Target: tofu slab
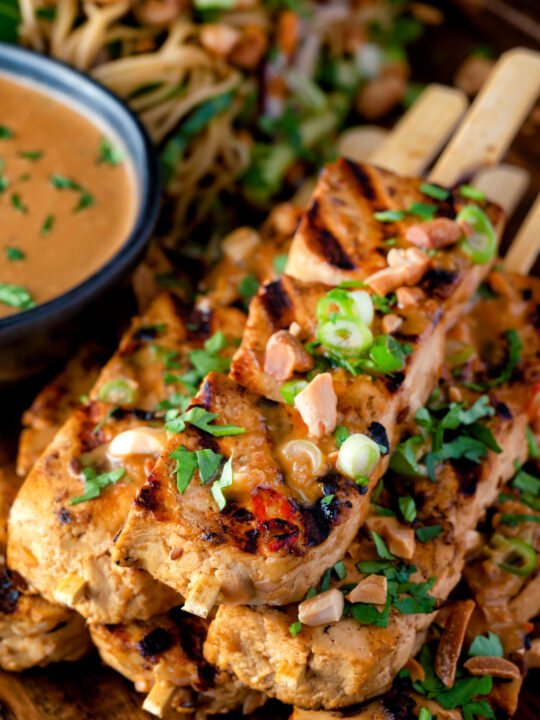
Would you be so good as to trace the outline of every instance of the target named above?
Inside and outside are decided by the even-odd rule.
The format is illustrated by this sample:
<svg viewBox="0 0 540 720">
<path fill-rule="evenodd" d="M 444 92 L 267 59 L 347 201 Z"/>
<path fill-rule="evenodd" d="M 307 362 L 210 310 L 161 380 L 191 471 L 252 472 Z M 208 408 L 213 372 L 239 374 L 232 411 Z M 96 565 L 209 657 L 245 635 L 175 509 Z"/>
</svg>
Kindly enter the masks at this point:
<svg viewBox="0 0 540 720">
<path fill-rule="evenodd" d="M 108 625 L 90 625 L 90 633 L 103 661 L 133 682 L 137 691 L 148 693 L 157 681 L 168 684 L 175 689 L 169 705 L 181 713 L 189 711 L 196 720 L 204 720 L 208 715 L 227 713 L 243 706 L 251 710 L 264 702 L 264 696 L 243 686 L 231 675 L 213 668 L 203 659 L 202 648 L 210 620 L 205 620 L 183 612 L 179 606 L 168 612 L 145 621 L 134 621 L 128 624 Z"/>
<path fill-rule="evenodd" d="M 531 388 L 528 380 L 539 372 L 539 342 L 537 309 L 540 298 L 540 283 L 536 280 L 494 275 L 489 278 L 488 289 L 495 293 L 492 299 L 478 303 L 471 316 L 462 320 L 476 349 L 462 369 L 464 382 L 496 377 L 504 362 L 504 333 L 510 328 L 516 329 L 523 345 L 519 361 L 506 383 L 498 384 L 490 390 L 490 402 L 496 413 L 489 423 L 495 438 L 503 450 L 501 454 L 490 453 L 482 465 L 473 467 L 445 463 L 439 471 L 437 484 L 420 476 L 408 490 L 417 500 L 418 518 L 429 525 L 440 524 L 444 531 L 431 541 L 417 545 L 413 560 L 422 579 L 437 578 L 431 594 L 443 601 L 460 579 L 470 534 L 488 507 L 493 504 L 501 488 L 514 474 L 514 463 L 523 463 L 527 456 L 525 430 L 529 419 L 527 409 Z M 387 690 L 396 674 L 418 647 L 433 616 L 423 614 L 407 615 L 392 611 L 387 629 L 360 624 L 348 618 L 323 627 L 304 627 L 296 637 L 292 638 L 288 628 L 297 618 L 297 606 L 290 606 L 286 611 L 221 605 L 210 629 L 204 653 L 209 661 L 233 673 L 243 682 L 283 701 L 307 708 L 332 710 L 354 705 Z M 359 551 L 352 545 L 348 552 L 346 583 L 355 582 L 353 561 L 365 558 L 366 529 L 382 532 L 389 518 L 371 516 L 359 534 Z M 406 495 L 407 482 L 391 475 L 386 479 L 393 494 Z M 463 387 L 464 398 L 473 401 L 475 394 Z M 449 375 L 448 390 L 458 388 Z M 494 339 L 502 345 L 494 353 Z"/>
<path fill-rule="evenodd" d="M 116 353 L 105 367 L 91 393 L 91 400 L 69 419 L 46 450 L 23 484 L 11 511 L 8 541 L 8 565 L 24 577 L 30 591 L 39 593 L 48 600 L 72 607 L 95 622 L 118 622 L 124 619 L 149 617 L 179 603 L 174 591 L 157 583 L 144 571 L 116 566 L 111 557 L 115 536 L 119 533 L 132 500 L 155 461 L 155 455 L 134 453 L 119 459 L 110 457 L 108 450 L 111 441 L 127 429 L 163 427 L 163 411 L 157 406 L 175 393 L 186 392 L 181 382 L 174 379 L 176 371 L 189 370 L 189 351 L 198 348 L 219 329 L 237 336 L 243 328 L 243 313 L 226 309 L 210 313 L 188 311 L 170 296 L 162 295 L 154 301 L 144 316 L 135 319 Z M 69 502 L 84 493 L 83 464 L 94 464 L 98 472 L 107 472 L 114 468 L 123 468 L 126 474 L 118 481 L 103 488 L 99 497 L 73 505 Z M 127 383 L 132 390 L 122 404 L 115 405 L 99 400 L 112 383 Z"/>
</svg>

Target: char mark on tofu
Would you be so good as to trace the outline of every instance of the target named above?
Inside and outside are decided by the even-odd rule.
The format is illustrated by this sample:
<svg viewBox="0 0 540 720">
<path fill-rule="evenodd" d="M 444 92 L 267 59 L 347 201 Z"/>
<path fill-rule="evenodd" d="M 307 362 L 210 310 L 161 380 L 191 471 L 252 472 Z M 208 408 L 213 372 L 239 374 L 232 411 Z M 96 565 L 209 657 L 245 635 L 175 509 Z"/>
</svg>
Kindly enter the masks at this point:
<svg viewBox="0 0 540 720">
<path fill-rule="evenodd" d="M 324 226 L 319 215 L 319 203 L 314 201 L 307 213 L 308 230 L 312 244 L 316 248 L 318 253 L 331 265 L 343 270 L 352 270 L 356 267 L 341 245 L 339 241 L 328 228 Z"/>
<path fill-rule="evenodd" d="M 158 627 L 146 634 L 137 644 L 137 649 L 144 658 L 150 659 L 154 662 L 156 661 L 156 657 L 172 647 L 174 640 L 170 632 L 162 628 Z"/>
<path fill-rule="evenodd" d="M 281 280 L 277 280 L 264 286 L 260 296 L 261 301 L 267 312 L 276 327 L 285 327 L 289 325 L 291 321 L 287 319 L 290 313 L 291 307 L 290 300 L 282 285 Z"/>
<path fill-rule="evenodd" d="M 11 572 L 4 568 L 0 576 L 0 612 L 5 615 L 8 615 L 14 612 L 20 595 L 20 589 L 15 583 Z"/>
</svg>

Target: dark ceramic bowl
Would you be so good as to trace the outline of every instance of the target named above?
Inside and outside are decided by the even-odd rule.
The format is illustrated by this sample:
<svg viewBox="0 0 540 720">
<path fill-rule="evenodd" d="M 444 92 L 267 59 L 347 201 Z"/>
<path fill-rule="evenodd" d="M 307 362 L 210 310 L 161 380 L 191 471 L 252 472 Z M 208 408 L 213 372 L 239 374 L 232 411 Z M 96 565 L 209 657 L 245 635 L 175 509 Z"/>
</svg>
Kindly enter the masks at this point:
<svg viewBox="0 0 540 720">
<path fill-rule="evenodd" d="M 74 105 L 79 112 L 88 111 L 89 119 L 96 118 L 115 135 L 121 138 L 133 168 L 138 196 L 137 212 L 131 233 L 115 256 L 104 266 L 83 282 L 59 296 L 32 309 L 0 319 L 0 386 L 5 386 L 41 371 L 67 355 L 84 338 L 94 336 L 96 328 L 102 337 L 119 320 L 117 311 L 122 303 L 120 295 L 149 240 L 157 218 L 160 203 L 161 189 L 158 157 L 155 148 L 139 120 L 120 100 L 93 80 L 60 62 L 22 48 L 0 42 L 0 75 L 5 74 L 16 81 L 17 77 L 31 81 L 44 93 L 51 91 L 68 105 Z"/>
</svg>

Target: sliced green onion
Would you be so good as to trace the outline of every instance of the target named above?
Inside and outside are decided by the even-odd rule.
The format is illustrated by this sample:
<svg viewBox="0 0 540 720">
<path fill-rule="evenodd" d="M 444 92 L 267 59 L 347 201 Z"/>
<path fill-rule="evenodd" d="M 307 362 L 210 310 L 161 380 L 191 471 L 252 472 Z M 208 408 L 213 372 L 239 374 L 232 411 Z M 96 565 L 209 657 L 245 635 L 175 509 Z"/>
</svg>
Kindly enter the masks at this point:
<svg viewBox="0 0 540 720">
<path fill-rule="evenodd" d="M 382 222 L 394 222 L 402 220 L 404 217 L 404 212 L 400 210 L 387 210 L 385 211 L 375 212 L 374 217 L 377 221 Z"/>
<path fill-rule="evenodd" d="M 107 382 L 98 390 L 98 400 L 116 405 L 131 405 L 135 402 L 136 394 L 136 388 L 131 381 L 123 379 L 115 379 Z"/>
<path fill-rule="evenodd" d="M 369 476 L 380 460 L 380 450 L 378 444 L 369 437 L 360 433 L 355 433 L 344 440 L 339 450 L 337 464 L 338 470 L 352 479 Z"/>
<path fill-rule="evenodd" d="M 386 373 L 392 373 L 400 370 L 404 367 L 405 355 L 402 345 L 389 335 L 378 335 L 370 351 L 370 356 L 375 363 L 379 371 Z"/>
<path fill-rule="evenodd" d="M 333 318 L 337 315 L 347 316 L 351 316 L 355 315 L 355 306 L 351 297 L 351 294 L 341 289 L 337 288 L 332 290 L 325 296 L 318 301 L 317 306 L 317 319 L 320 326 L 326 321 Z"/>
<path fill-rule="evenodd" d="M 319 327 L 318 334 L 318 341 L 329 350 L 338 352 L 344 355 L 356 355 L 368 349 L 373 344 L 373 336 L 370 330 L 359 318 L 351 317 L 338 317 L 334 321 L 328 320 Z"/>
<path fill-rule="evenodd" d="M 364 324 L 368 327 L 372 324 L 374 316 L 374 307 L 372 299 L 368 292 L 360 290 L 356 290 L 348 293 L 353 303 L 354 309 L 354 314 L 361 319 Z"/>
<path fill-rule="evenodd" d="M 464 222 L 471 227 L 473 232 L 471 237 L 463 237 L 460 242 L 463 251 L 469 256 L 473 263 L 478 264 L 485 264 L 489 262 L 494 258 L 497 248 L 497 237 L 494 229 L 488 217 L 481 209 L 474 205 L 470 205 L 462 209 L 456 218 L 457 223 Z"/>
<path fill-rule="evenodd" d="M 287 383 L 280 387 L 280 393 L 287 404 L 294 405 L 294 400 L 297 394 L 306 388 L 308 384 L 308 382 L 304 380 L 295 380 Z"/>
<path fill-rule="evenodd" d="M 466 184 L 460 186 L 459 191 L 462 197 L 473 200 L 481 202 L 485 200 L 485 193 L 478 189 Z"/>
<path fill-rule="evenodd" d="M 534 548 L 528 543 L 518 538 L 507 538 L 497 532 L 492 538 L 491 545 L 494 546 L 494 550 L 487 549 L 493 557 L 499 567 L 507 572 L 520 576 L 527 576 L 535 570 L 537 562 L 537 554 Z"/>
<path fill-rule="evenodd" d="M 450 193 L 447 189 L 437 185 L 425 183 L 420 184 L 420 190 L 423 194 L 438 200 L 444 201 L 449 197 Z"/>
</svg>

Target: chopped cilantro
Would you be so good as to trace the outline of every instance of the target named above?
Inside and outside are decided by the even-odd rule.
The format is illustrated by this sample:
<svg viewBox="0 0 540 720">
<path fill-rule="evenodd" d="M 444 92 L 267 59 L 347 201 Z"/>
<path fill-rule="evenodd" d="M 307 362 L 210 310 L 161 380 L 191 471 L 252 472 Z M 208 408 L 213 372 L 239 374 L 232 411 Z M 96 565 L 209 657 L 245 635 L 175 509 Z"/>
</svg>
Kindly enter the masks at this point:
<svg viewBox="0 0 540 720">
<path fill-rule="evenodd" d="M 8 261 L 15 262 L 23 260 L 27 257 L 24 252 L 18 248 L 10 246 L 6 246 L 5 250 Z"/>
<path fill-rule="evenodd" d="M 101 140 L 99 148 L 99 153 L 97 159 L 97 163 L 100 164 L 105 163 L 112 166 L 118 166 L 122 161 L 124 157 L 124 154 L 122 150 L 114 145 L 109 139 L 104 137 Z"/>
<path fill-rule="evenodd" d="M 11 196 L 11 203 L 14 208 L 19 212 L 24 213 L 22 214 L 29 212 L 27 207 L 22 200 L 21 196 L 17 193 L 13 193 Z"/>
<path fill-rule="evenodd" d="M 201 478 L 201 484 L 203 485 L 211 481 L 214 476 L 217 472 L 222 462 L 223 458 L 221 454 L 215 452 L 210 449 L 203 449 L 196 452 L 198 466 Z"/>
<path fill-rule="evenodd" d="M 429 526 L 418 528 L 415 532 L 417 539 L 421 542 L 426 542 L 436 537 L 442 533 L 442 526 L 438 525 L 433 526 Z"/>
<path fill-rule="evenodd" d="M 417 451 L 423 444 L 425 439 L 420 435 L 415 435 L 410 437 L 405 441 L 399 444 L 390 459 L 390 468 L 394 471 L 400 474 L 409 476 L 422 475 L 426 473 L 419 465 L 417 459 Z"/>
<path fill-rule="evenodd" d="M 84 191 L 81 195 L 79 201 L 75 207 L 74 206 L 73 212 L 79 212 L 83 210 L 96 204 L 94 196 L 88 192 Z"/>
<path fill-rule="evenodd" d="M 405 521 L 409 522 L 413 522 L 416 518 L 416 507 L 415 502 L 413 497 L 409 496 L 400 496 L 398 499 L 399 508 L 402 514 Z"/>
<path fill-rule="evenodd" d="M 528 456 L 532 459 L 536 459 L 540 458 L 540 448 L 537 443 L 532 430 L 530 426 L 527 426 L 526 433 L 528 452 Z"/>
<path fill-rule="evenodd" d="M 9 128 L 6 126 L 0 125 L 0 139 L 8 139 L 12 137 L 13 137 L 13 131 Z"/>
<path fill-rule="evenodd" d="M 338 561 L 333 567 L 333 569 L 339 579 L 340 580 L 344 580 L 347 575 L 347 574 L 343 561 Z"/>
<path fill-rule="evenodd" d="M 336 443 L 336 447 L 339 449 L 343 443 L 349 436 L 349 432 L 347 428 L 342 425 L 338 425 L 335 429 L 333 433 L 333 437 L 335 438 Z"/>
<path fill-rule="evenodd" d="M 177 475 L 177 488 L 181 495 L 183 494 L 187 488 L 192 478 L 194 472 L 197 467 L 196 453 L 188 450 L 183 446 L 170 453 L 170 457 L 177 461 L 176 473 Z"/>
<path fill-rule="evenodd" d="M 437 206 L 430 204 L 418 202 L 412 202 L 410 206 L 407 211 L 410 214 L 421 217 L 424 220 L 432 220 L 437 210 Z"/>
<path fill-rule="evenodd" d="M 53 227 L 54 223 L 54 216 L 50 213 L 45 219 L 42 225 L 41 230 L 41 235 L 45 237 L 45 236 L 49 235 Z"/>
<path fill-rule="evenodd" d="M 43 6 L 36 8 L 35 13 L 36 18 L 40 20 L 51 21 L 55 19 L 57 15 L 57 8 L 53 6 Z"/>
<path fill-rule="evenodd" d="M 502 658 L 504 654 L 502 645 L 499 636 L 489 630 L 486 637 L 479 634 L 472 642 L 468 652 L 469 656 L 479 656 L 498 657 Z"/>
<path fill-rule="evenodd" d="M 19 151 L 18 154 L 19 157 L 33 161 L 39 160 L 43 155 L 43 151 L 37 150 L 33 151 Z"/>
<path fill-rule="evenodd" d="M 321 499 L 321 504 L 326 505 L 330 505 L 335 496 L 334 494 L 330 494 L 325 496 Z"/>
<path fill-rule="evenodd" d="M 302 627 L 302 623 L 298 620 L 290 625 L 289 628 L 290 635 L 294 638 L 301 631 Z"/>
<path fill-rule="evenodd" d="M 73 505 L 99 497 L 102 489 L 110 484 L 115 484 L 124 476 L 126 472 L 124 468 L 117 468 L 111 471 L 103 473 L 98 475 L 94 467 L 85 467 L 82 471 L 85 481 L 85 490 L 83 495 L 71 499 L 69 504 Z"/>
<path fill-rule="evenodd" d="M 180 417 L 174 419 L 166 424 L 166 430 L 172 433 L 177 433 L 181 432 L 185 429 L 186 423 L 190 423 L 199 429 L 212 435 L 217 437 L 244 434 L 246 432 L 245 428 L 229 425 L 209 425 L 219 415 L 211 413 L 199 407 L 194 407 L 187 411 Z"/>
<path fill-rule="evenodd" d="M 388 549 L 385 542 L 379 534 L 371 530 L 371 534 L 376 547 L 377 553 L 381 559 L 392 560 L 396 558 Z"/>
<path fill-rule="evenodd" d="M 540 516 L 536 515 L 528 514 L 502 514 L 500 519 L 500 523 L 515 527 L 522 522 L 527 522 L 540 523 Z"/>
<path fill-rule="evenodd" d="M 22 309 L 30 309 L 36 306 L 29 291 L 25 287 L 17 285 L 0 282 L 0 302 L 7 306 Z"/>
<path fill-rule="evenodd" d="M 371 297 L 374 305 L 384 314 L 388 314 L 392 312 L 392 307 L 396 304 L 397 300 L 395 293 L 391 293 L 387 296 L 383 297 L 375 293 L 373 293 Z"/>
<path fill-rule="evenodd" d="M 275 271 L 278 275 L 282 275 L 285 271 L 285 269 L 288 259 L 288 254 L 281 254 L 274 257 L 273 263 L 273 267 Z"/>
<path fill-rule="evenodd" d="M 54 173 L 50 177 L 50 181 L 54 188 L 62 190 L 63 189 L 67 189 L 77 191 L 82 191 L 82 187 L 75 181 L 62 175 Z"/>
<path fill-rule="evenodd" d="M 239 293 L 243 299 L 249 301 L 256 294 L 259 287 L 259 283 L 254 276 L 255 275 L 249 274 L 244 276 L 240 282 L 238 288 Z"/>
</svg>

